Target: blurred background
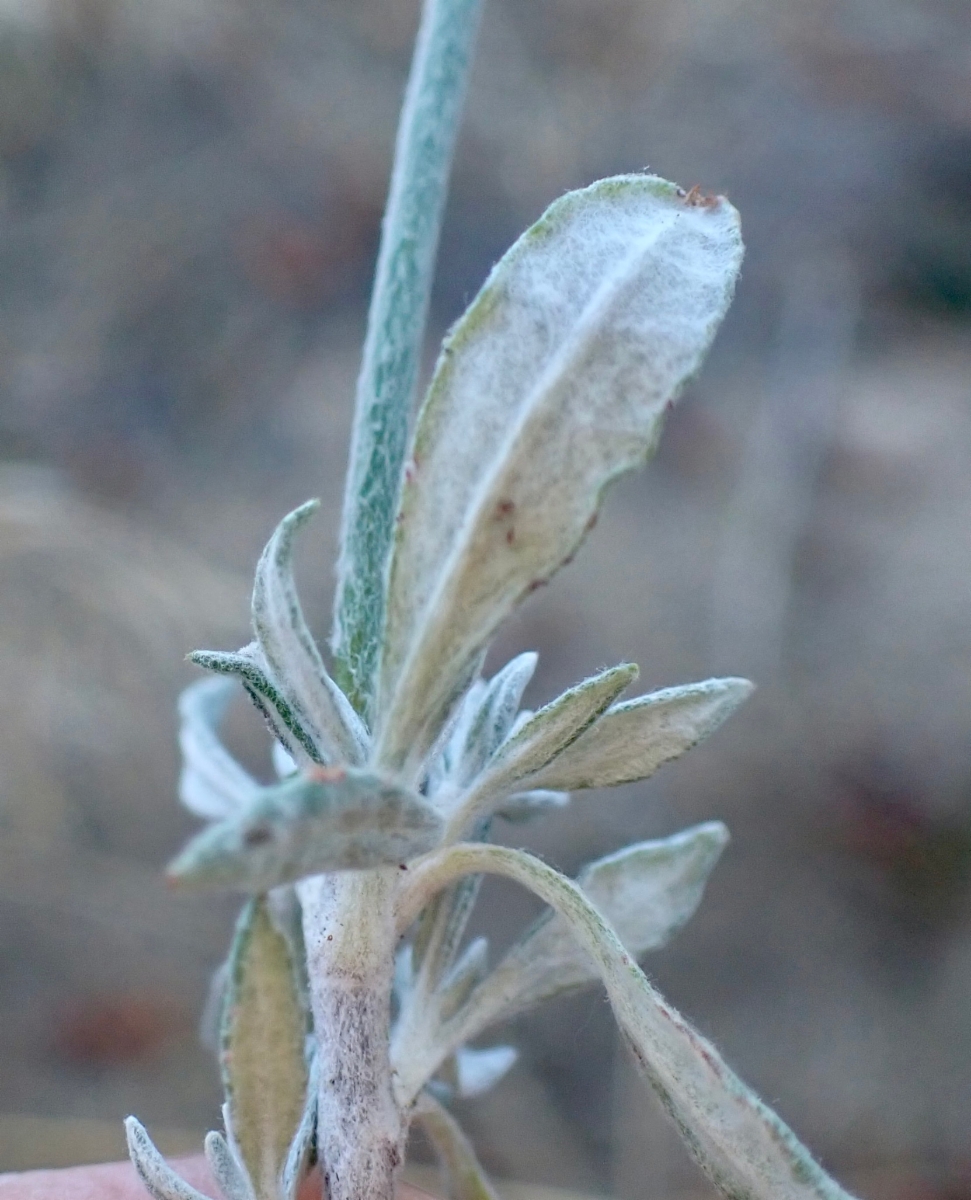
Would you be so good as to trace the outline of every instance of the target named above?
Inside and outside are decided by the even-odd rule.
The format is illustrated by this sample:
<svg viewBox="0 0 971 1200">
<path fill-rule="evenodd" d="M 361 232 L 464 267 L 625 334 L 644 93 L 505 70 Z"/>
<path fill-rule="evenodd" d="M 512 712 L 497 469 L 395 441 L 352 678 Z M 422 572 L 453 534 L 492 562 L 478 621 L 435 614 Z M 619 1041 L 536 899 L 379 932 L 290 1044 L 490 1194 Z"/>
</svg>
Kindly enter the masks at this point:
<svg viewBox="0 0 971 1200">
<path fill-rule="evenodd" d="M 624 843 L 721 816 L 734 835 L 697 918 L 646 969 L 837 1173 L 869 1200 L 971 1197 L 971 8 L 947 0 L 489 0 L 443 239 L 432 324 L 436 340 L 514 237 L 560 192 L 613 172 L 644 168 L 730 196 L 742 212 L 749 250 L 737 300 L 706 367 L 673 415 L 654 464 L 616 488 L 578 560 L 506 627 L 492 663 L 523 647 L 542 652 L 532 703 L 606 663 L 638 660 L 646 688 L 732 672 L 758 681 L 756 697 L 708 743 L 643 786 L 580 796 L 568 811 L 509 836 L 570 871 Z M 301 580 L 311 622 L 325 636 L 352 394 L 395 122 L 417 18 L 417 0 L 1 0 L 0 18 L 0 1168 L 121 1156 L 120 1118 L 135 1111 L 169 1149 L 186 1149 L 218 1121 L 217 1071 L 195 1036 L 211 972 L 226 949 L 235 903 L 165 894 L 158 871 L 194 825 L 177 806 L 174 700 L 193 673 L 182 657 L 198 645 L 232 649 L 246 639 L 249 574 L 277 518 L 311 494 L 324 508 L 302 545 Z M 627 1067 L 602 994 L 590 990 L 515 1021 L 521 1062 L 491 1096 L 463 1107 L 486 1164 L 502 1176 L 633 1200 L 704 1191 L 706 1187 Z M 534 909 L 520 893 L 487 887 L 477 925 L 505 945 Z M 232 717 L 235 745 L 265 767 L 259 725 L 242 703 Z"/>
</svg>

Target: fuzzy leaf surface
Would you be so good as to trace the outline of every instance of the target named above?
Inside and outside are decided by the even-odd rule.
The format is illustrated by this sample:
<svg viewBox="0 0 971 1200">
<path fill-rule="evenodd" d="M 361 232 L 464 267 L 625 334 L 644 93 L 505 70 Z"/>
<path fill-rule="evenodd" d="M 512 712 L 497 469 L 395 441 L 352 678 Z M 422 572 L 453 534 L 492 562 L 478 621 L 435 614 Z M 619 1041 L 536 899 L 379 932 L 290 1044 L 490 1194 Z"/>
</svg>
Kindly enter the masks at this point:
<svg viewBox="0 0 971 1200">
<path fill-rule="evenodd" d="M 479 707 L 467 731 L 462 750 L 460 766 L 461 775 L 457 782 L 462 786 L 475 778 L 506 738 L 515 719 L 523 693 L 535 670 L 538 657 L 534 652 L 526 652 L 511 660 L 488 684 Z"/>
<path fill-rule="evenodd" d="M 250 901 L 240 918 L 231 957 L 230 982 L 223 1025 L 221 1061 L 233 1137 L 258 1200 L 281 1200 L 281 1180 L 290 1150 L 305 1113 L 309 1081 L 305 1055 L 307 1017 L 287 938 L 274 926 L 264 897 Z"/>
<path fill-rule="evenodd" d="M 417 425 L 403 491 L 390 577 L 377 721 L 381 762 L 395 766 L 433 739 L 461 680 L 511 608 L 572 556 L 596 514 L 604 488 L 618 475 L 644 462 L 656 444 L 665 410 L 698 367 L 729 305 L 742 254 L 737 213 L 722 197 L 699 205 L 665 180 L 640 174 L 604 180 L 558 199 L 500 260 L 474 302 L 447 338 Z"/>
<path fill-rule="evenodd" d="M 328 674 L 314 640 L 307 627 L 295 588 L 292 563 L 295 537 L 318 509 L 319 501 L 309 501 L 281 521 L 264 549 L 257 567 L 252 598 L 252 618 L 254 631 L 272 681 L 312 738 L 321 758 L 331 763 L 361 764 L 365 755 L 368 740 L 365 728 L 347 698 Z"/>
<path fill-rule="evenodd" d="M 613 927 L 629 953 L 636 958 L 667 943 L 693 915 L 701 901 L 707 880 L 730 837 L 721 822 L 709 822 L 663 839 L 634 844 L 585 867 L 575 882 Z M 470 999 L 467 1013 L 461 1018 L 463 1039 L 473 1037 L 498 1019 L 505 1019 L 549 997 L 598 978 L 595 966 L 579 945 L 565 920 L 548 911 L 530 928 Z"/>
<path fill-rule="evenodd" d="M 247 1175 L 226 1138 L 215 1130 L 206 1135 L 204 1146 L 206 1160 L 215 1179 L 226 1200 L 254 1200 L 254 1192 Z"/>
<path fill-rule="evenodd" d="M 714 1048 L 652 987 L 615 932 L 579 886 L 527 853 L 493 845 L 466 844 L 449 848 L 422 866 L 423 879 L 413 878 L 411 883 L 420 893 L 433 884 L 443 886 L 467 873 L 493 872 L 519 882 L 556 909 L 597 968 L 626 1041 L 646 1082 L 653 1088 L 701 1167 L 724 1196 L 737 1200 L 848 1200 L 848 1193 L 824 1171 L 785 1123 L 729 1068 Z"/>
<path fill-rule="evenodd" d="M 463 1098 L 475 1098 L 486 1093 L 502 1079 L 517 1061 L 518 1051 L 512 1046 L 501 1045 L 482 1049 L 464 1047 L 458 1050 L 455 1056 L 455 1067 L 457 1094 Z"/>
<path fill-rule="evenodd" d="M 464 830 L 474 818 L 489 809 L 499 807 L 498 801 L 514 790 L 519 782 L 534 775 L 583 733 L 637 676 L 638 668 L 632 664 L 622 664 L 583 681 L 528 717 L 497 752 L 488 766 L 461 801 L 461 806 L 453 821 L 455 827 Z"/>
<path fill-rule="evenodd" d="M 641 780 L 650 776 L 662 765 L 680 756 L 715 730 L 752 692 L 752 685 L 744 679 L 728 678 L 669 688 L 614 705 L 596 722 L 528 782 L 538 788 L 568 791 L 609 786 Z"/>
<path fill-rule="evenodd" d="M 423 797 L 363 768 L 318 768 L 262 790 L 242 814 L 210 826 L 195 837 L 167 869 L 172 882 L 223 885 L 260 893 L 283 883 L 328 871 L 356 870 L 405 861 L 435 847 L 443 832 L 443 819 Z"/>
<path fill-rule="evenodd" d="M 258 643 L 253 642 L 235 652 L 199 650 L 191 653 L 188 658 L 196 665 L 220 675 L 237 678 L 258 710 L 262 714 L 273 733 L 296 761 L 302 765 L 322 762 L 322 755 L 301 713 L 293 708 L 272 678 L 269 667 Z"/>
<path fill-rule="evenodd" d="M 179 784 L 179 796 L 184 806 L 196 815 L 206 819 L 221 819 L 238 811 L 259 791 L 259 785 L 226 750 L 219 737 L 219 726 L 229 701 L 236 692 L 236 685 L 230 678 L 200 679 L 184 689 L 179 698 L 178 707 L 180 719 L 179 741 L 183 762 Z"/>
<path fill-rule="evenodd" d="M 528 791 L 516 793 L 509 796 L 496 811 L 496 815 L 514 824 L 522 824 L 553 811 L 566 807 L 570 801 L 570 794 L 566 792 L 543 789 L 534 789 Z"/>
<path fill-rule="evenodd" d="M 209 1200 L 204 1195 L 185 1181 L 167 1164 L 142 1125 L 132 1115 L 125 1119 L 125 1127 L 129 1156 L 142 1182 L 154 1200 Z"/>
</svg>

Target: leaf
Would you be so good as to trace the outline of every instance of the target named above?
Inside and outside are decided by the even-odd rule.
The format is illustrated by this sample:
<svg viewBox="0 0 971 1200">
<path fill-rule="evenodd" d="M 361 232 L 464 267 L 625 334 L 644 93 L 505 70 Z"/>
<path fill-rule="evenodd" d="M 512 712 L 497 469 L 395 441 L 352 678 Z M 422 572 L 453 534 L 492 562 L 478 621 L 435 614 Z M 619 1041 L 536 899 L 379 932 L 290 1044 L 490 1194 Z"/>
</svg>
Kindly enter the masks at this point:
<svg viewBox="0 0 971 1200">
<path fill-rule="evenodd" d="M 728 830 L 719 822 L 708 822 L 664 839 L 636 843 L 587 866 L 575 882 L 613 927 L 629 953 L 636 958 L 667 943 L 691 917 L 700 903 L 709 876 L 728 841 Z M 566 921 L 547 911 L 522 937 L 470 998 L 466 1013 L 459 1018 L 463 1042 L 499 1020 L 503 1020 L 556 994 L 598 978 L 595 967 L 576 942 Z"/>
<path fill-rule="evenodd" d="M 539 789 L 534 789 L 529 791 L 516 793 L 508 797 L 496 811 L 496 815 L 512 823 L 521 824 L 550 812 L 568 806 L 571 797 L 568 792 Z"/>
<path fill-rule="evenodd" d="M 319 1087 L 316 1054 L 311 1057 L 308 1090 L 303 1117 L 291 1144 L 282 1174 L 281 1187 L 283 1200 L 297 1200 L 301 1185 L 310 1168 L 312 1152 L 315 1146 Z"/>
<path fill-rule="evenodd" d="M 462 1098 L 475 1098 L 486 1093 L 502 1079 L 515 1063 L 519 1052 L 512 1046 L 501 1045 L 482 1049 L 462 1047 L 455 1054 L 455 1069 L 457 1093 Z"/>
<path fill-rule="evenodd" d="M 441 1019 L 448 1019 L 461 1007 L 474 987 L 479 984 L 486 974 L 488 965 L 488 940 L 484 937 L 477 937 L 471 941 L 437 988 L 437 1001 Z"/>
<path fill-rule="evenodd" d="M 610 178 L 558 199 L 500 260 L 472 305 L 447 337 L 415 431 L 402 497 L 390 574 L 376 723 L 380 762 L 395 767 L 434 740 L 455 688 L 511 609 L 573 555 L 595 516 L 604 490 L 615 477 L 645 461 L 657 442 L 664 414 L 684 384 L 697 370 L 730 301 L 742 254 L 737 213 L 722 197 L 698 205 L 672 184 L 651 175 Z"/>
<path fill-rule="evenodd" d="M 455 831 L 465 831 L 476 817 L 499 806 L 497 802 L 514 789 L 519 782 L 534 775 L 584 731 L 638 675 L 638 668 L 631 664 L 622 664 L 583 681 L 528 718 L 497 752 L 486 769 L 463 798 L 450 824 Z"/>
<path fill-rule="evenodd" d="M 538 787 L 568 790 L 610 786 L 644 779 L 653 774 L 661 765 L 678 757 L 711 733 L 751 694 L 753 687 L 746 679 L 727 678 L 670 688 L 615 705 L 528 782 Z"/>
<path fill-rule="evenodd" d="M 227 1141 L 220 1133 L 213 1131 L 207 1134 L 204 1144 L 206 1160 L 215 1179 L 226 1200 L 254 1200 L 254 1193 L 246 1173 Z"/>
<path fill-rule="evenodd" d="M 178 1176 L 168 1165 L 152 1142 L 144 1128 L 135 1117 L 130 1116 L 124 1120 L 129 1156 L 142 1182 L 155 1200 L 209 1200 L 204 1195 Z"/>
<path fill-rule="evenodd" d="M 253 628 L 272 682 L 312 739 L 321 759 L 330 763 L 360 764 L 365 757 L 368 740 L 367 731 L 345 695 L 329 676 L 305 621 L 296 591 L 292 569 L 293 544 L 296 535 L 318 509 L 319 502 L 315 500 L 304 504 L 281 521 L 263 551 L 256 571 L 252 601 Z"/>
<path fill-rule="evenodd" d="M 426 862 L 410 883 L 422 895 L 432 886 L 446 886 L 463 875 L 490 872 L 518 881 L 554 908 L 595 965 L 640 1072 L 659 1097 L 702 1169 L 723 1194 L 733 1200 L 848 1200 L 848 1195 L 817 1163 L 784 1122 L 735 1075 L 718 1054 L 651 986 L 614 931 L 580 887 L 531 855 L 504 847 L 469 843 L 449 848 Z"/>
<path fill-rule="evenodd" d="M 308 1021 L 287 939 L 273 925 L 264 897 L 251 901 L 241 914 L 232 951 L 230 981 L 223 1028 L 221 1061 L 233 1136 L 257 1200 L 281 1200 L 281 1182 L 291 1145 L 302 1123 L 307 1103 L 309 1076 L 304 1052 Z"/>
<path fill-rule="evenodd" d="M 413 394 L 421 359 L 439 235 L 451 163 L 483 0 L 451 0 L 425 5 L 399 126 L 390 191 L 385 213 L 356 400 L 349 469 L 345 491 L 334 620 L 333 646 L 341 678 L 359 713 L 367 714 L 384 612 L 384 590 Z"/>
<path fill-rule="evenodd" d="M 268 666 L 258 644 L 250 643 L 237 652 L 207 651 L 194 651 L 188 657 L 194 664 L 218 674 L 238 678 L 253 702 L 266 720 L 271 730 L 295 759 L 302 764 L 322 763 L 322 755 L 299 713 L 295 711 L 271 679 Z"/>
<path fill-rule="evenodd" d="M 448 1200 L 500 1200 L 476 1157 L 473 1147 L 451 1114 L 426 1092 L 420 1097 L 415 1109 L 415 1117 L 422 1126 L 434 1149 L 444 1174 L 444 1190 Z"/>
<path fill-rule="evenodd" d="M 532 652 L 526 652 L 511 660 L 488 684 L 464 738 L 457 782 L 460 786 L 464 786 L 477 776 L 508 735 L 516 716 L 523 693 L 535 670 L 539 656 Z"/>
<path fill-rule="evenodd" d="M 230 886 L 260 893 L 286 882 L 327 871 L 367 868 L 389 863 L 399 863 L 430 850 L 441 840 L 443 819 L 424 798 L 364 768 L 317 768 L 262 790 L 243 813 L 210 826 L 195 837 L 169 867 L 167 873 L 172 882 Z"/>
<path fill-rule="evenodd" d="M 259 790 L 259 784 L 232 758 L 219 739 L 218 728 L 229 701 L 236 691 L 234 682 L 228 678 L 200 679 L 184 689 L 179 698 L 178 709 L 181 722 L 179 740 L 183 761 L 179 785 L 179 796 L 185 807 L 198 816 L 208 819 L 220 819 L 237 811 Z"/>
<path fill-rule="evenodd" d="M 204 1048 L 217 1055 L 220 1049 L 222 1020 L 225 1007 L 225 999 L 229 983 L 230 961 L 227 959 L 218 966 L 211 976 L 207 995 L 199 1021 L 199 1039 Z"/>
</svg>

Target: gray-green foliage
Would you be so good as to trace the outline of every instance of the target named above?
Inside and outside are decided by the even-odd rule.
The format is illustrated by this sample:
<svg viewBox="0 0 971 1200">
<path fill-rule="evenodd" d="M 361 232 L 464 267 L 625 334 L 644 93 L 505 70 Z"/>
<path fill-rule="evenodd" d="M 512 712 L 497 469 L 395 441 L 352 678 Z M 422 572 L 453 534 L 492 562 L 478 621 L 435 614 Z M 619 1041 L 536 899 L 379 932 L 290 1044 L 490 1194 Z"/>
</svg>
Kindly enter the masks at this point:
<svg viewBox="0 0 971 1200">
<path fill-rule="evenodd" d="M 391 1200 L 410 1123 L 419 1120 L 442 1160 L 449 1200 L 494 1200 L 490 1185 L 446 1103 L 492 1087 L 516 1060 L 513 1046 L 468 1044 L 498 1022 L 564 989 L 602 981 L 639 1070 L 667 1108 L 705 1172 L 730 1197 L 763 1200 L 837 1200 L 844 1195 L 795 1138 L 648 983 L 636 961 L 675 935 L 696 909 L 728 834 L 717 821 L 620 850 L 588 866 L 574 883 L 522 851 L 488 844 L 497 816 L 518 822 L 564 807 L 571 792 L 645 779 L 715 730 L 751 691 L 744 679 L 718 679 L 622 699 L 638 672 L 630 663 L 599 672 L 532 712 L 521 707 L 537 658 L 523 653 L 487 680 L 481 670 L 493 634 L 514 606 L 574 555 L 610 482 L 651 455 L 668 408 L 700 364 L 730 301 L 742 255 L 737 213 L 724 198 L 688 193 L 652 175 L 624 175 L 560 197 L 505 255 L 447 338 L 408 443 L 408 429 L 447 173 L 480 0 L 427 0 L 402 122 L 359 386 L 339 561 L 332 677 L 302 615 L 291 572 L 295 538 L 316 507 L 308 503 L 282 520 L 258 563 L 252 609 L 254 640 L 238 652 L 197 652 L 192 660 L 217 676 L 191 685 L 181 700 L 182 800 L 208 823 L 169 867 L 180 885 L 224 885 L 251 894 L 213 996 L 226 1092 L 225 1134 L 209 1134 L 205 1153 L 227 1200 L 292 1200 L 311 1163 L 319 1159 L 331 1200 Z M 481 876 L 493 871 L 530 888 L 551 907 L 495 965 L 485 939 L 463 940 Z M 275 782 L 256 781 L 224 749 L 218 727 L 237 681 L 266 718 L 274 742 Z M 168 1168 L 134 1118 L 127 1123 L 131 1155 L 154 1200 L 199 1200 Z"/>
</svg>

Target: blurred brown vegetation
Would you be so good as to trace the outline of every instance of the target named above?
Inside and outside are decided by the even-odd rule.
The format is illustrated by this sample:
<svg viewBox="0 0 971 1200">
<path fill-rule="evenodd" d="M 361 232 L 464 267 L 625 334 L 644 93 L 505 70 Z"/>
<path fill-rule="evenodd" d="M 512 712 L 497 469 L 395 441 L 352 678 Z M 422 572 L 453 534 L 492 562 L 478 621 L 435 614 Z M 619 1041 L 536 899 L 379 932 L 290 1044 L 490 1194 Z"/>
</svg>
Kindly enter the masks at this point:
<svg viewBox="0 0 971 1200">
<path fill-rule="evenodd" d="M 729 195 L 743 212 L 749 252 L 736 304 L 706 369 L 676 411 L 651 469 L 619 486 L 578 561 L 513 620 L 495 657 L 532 645 L 542 653 L 534 700 L 607 662 L 639 660 L 647 687 L 731 672 L 756 679 L 757 697 L 710 743 L 645 786 L 577 798 L 570 811 L 515 836 L 569 870 L 625 842 L 721 815 L 735 835 L 697 919 L 647 968 L 834 1169 L 870 1196 L 964 1197 L 971 1192 L 971 105 L 971 9 L 952 0 L 489 0 L 443 241 L 433 320 L 438 333 L 459 313 L 505 245 L 559 193 L 607 173 L 643 168 Z M 195 1020 L 233 919 L 232 900 L 166 896 L 156 873 L 193 824 L 175 805 L 174 698 L 191 675 L 182 655 L 199 644 L 233 647 L 245 636 L 247 578 L 263 539 L 286 508 L 316 493 L 325 503 L 301 558 L 307 607 L 324 634 L 356 361 L 396 113 L 417 16 L 417 0 L 195 0 L 7 0 L 0 8 L 0 708 L 0 1116 L 115 1120 L 134 1110 L 149 1124 L 199 1132 L 218 1123 L 215 1068 L 196 1043 Z M 515 1022 L 523 1061 L 498 1090 L 463 1115 L 498 1173 L 637 1199 L 699 1186 L 685 1155 L 629 1075 L 601 995 L 589 992 Z M 532 910 L 527 899 L 499 887 L 487 889 L 479 924 L 502 945 Z M 258 728 L 241 705 L 232 735 L 257 768 Z"/>
</svg>

